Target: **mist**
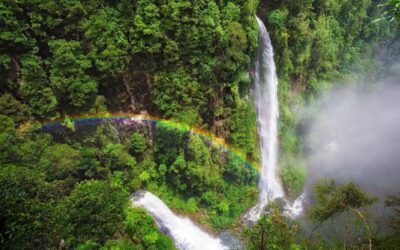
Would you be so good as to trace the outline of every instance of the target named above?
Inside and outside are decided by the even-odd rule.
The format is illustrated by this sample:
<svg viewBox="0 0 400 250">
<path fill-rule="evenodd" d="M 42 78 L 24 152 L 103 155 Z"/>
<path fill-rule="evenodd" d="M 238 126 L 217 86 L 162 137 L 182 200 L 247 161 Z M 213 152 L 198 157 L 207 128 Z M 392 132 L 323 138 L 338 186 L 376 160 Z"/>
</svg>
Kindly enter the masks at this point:
<svg viewBox="0 0 400 250">
<path fill-rule="evenodd" d="M 344 84 L 323 94 L 313 106 L 304 110 L 303 115 L 306 125 L 304 140 L 306 160 L 309 176 L 307 189 L 320 180 L 326 178 L 330 178 L 340 182 L 354 182 L 371 194 L 381 197 L 400 193 L 400 78 L 396 76 L 386 76 L 385 79 L 372 82 L 364 82 L 351 86 L 364 86 L 362 91 L 359 87 L 354 87 Z M 370 86 L 366 91 L 365 86 Z"/>
</svg>

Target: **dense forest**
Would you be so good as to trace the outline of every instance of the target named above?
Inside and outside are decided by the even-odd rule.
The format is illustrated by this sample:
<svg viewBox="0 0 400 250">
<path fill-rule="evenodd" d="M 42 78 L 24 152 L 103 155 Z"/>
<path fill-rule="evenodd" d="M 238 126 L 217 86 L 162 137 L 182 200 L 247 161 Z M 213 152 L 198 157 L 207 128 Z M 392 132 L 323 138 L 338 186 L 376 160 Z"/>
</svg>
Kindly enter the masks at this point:
<svg viewBox="0 0 400 250">
<path fill-rule="evenodd" d="M 249 228 L 240 217 L 257 202 L 257 169 L 260 161 L 259 140 L 252 90 L 254 59 L 257 52 L 259 34 L 255 16 L 259 16 L 267 26 L 274 47 L 279 81 L 279 119 L 280 173 L 286 193 L 292 199 L 302 192 L 308 176 L 303 156 L 302 121 L 296 114 L 298 108 L 314 101 L 318 94 L 343 79 L 355 84 L 364 77 L 376 78 L 387 73 L 400 57 L 400 1 L 358 0 L 229 0 L 208 1 L 166 0 L 0 0 L 0 249 L 176 249 L 173 240 L 160 231 L 152 217 L 143 209 L 130 206 L 130 194 L 140 190 L 148 190 L 160 197 L 173 211 L 189 217 L 207 231 L 215 235 L 227 229 L 250 249 L 394 249 L 400 245 L 400 199 L 396 196 L 387 197 L 385 203 L 392 213 L 384 233 L 373 231 L 376 225 L 368 216 L 368 207 L 377 202 L 377 198 L 365 192 L 353 183 L 338 183 L 327 179 L 314 187 L 315 202 L 307 211 L 309 222 L 291 221 L 281 213 L 279 204 L 271 204 L 269 214 Z M 238 151 L 233 152 L 222 148 L 203 136 L 161 123 L 135 122 L 126 124 L 111 119 L 79 125 L 73 117 L 105 117 L 114 113 L 145 114 L 208 131 Z M 353 222 L 348 230 L 357 237 L 353 239 L 326 239 L 317 231 L 322 224 L 332 224 L 345 213 Z M 310 222 L 316 229 L 306 230 Z"/>
</svg>

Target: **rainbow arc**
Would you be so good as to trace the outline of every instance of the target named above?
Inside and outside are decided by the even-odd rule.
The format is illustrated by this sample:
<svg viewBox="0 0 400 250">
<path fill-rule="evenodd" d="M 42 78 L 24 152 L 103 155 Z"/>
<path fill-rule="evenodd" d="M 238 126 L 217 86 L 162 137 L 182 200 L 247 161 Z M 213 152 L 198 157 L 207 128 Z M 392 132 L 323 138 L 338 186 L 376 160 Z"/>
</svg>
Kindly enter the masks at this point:
<svg viewBox="0 0 400 250">
<path fill-rule="evenodd" d="M 223 139 L 208 131 L 200 128 L 198 128 L 172 120 L 170 120 L 144 114 L 116 113 L 110 113 L 105 113 L 92 114 L 80 115 L 73 115 L 53 120 L 48 120 L 42 121 L 40 125 L 35 125 L 28 123 L 21 126 L 20 130 L 27 130 L 33 128 L 34 130 L 47 129 L 54 129 L 61 126 L 70 126 L 77 127 L 92 124 L 107 122 L 115 122 L 121 124 L 142 123 L 146 123 L 156 125 L 156 124 L 172 128 L 184 132 L 189 132 L 198 136 L 201 138 L 210 142 L 215 146 L 219 147 L 223 150 L 230 153 L 242 161 L 244 165 L 247 168 L 258 173 L 258 171 L 250 161 L 246 159 L 245 154 L 232 146 Z"/>
</svg>

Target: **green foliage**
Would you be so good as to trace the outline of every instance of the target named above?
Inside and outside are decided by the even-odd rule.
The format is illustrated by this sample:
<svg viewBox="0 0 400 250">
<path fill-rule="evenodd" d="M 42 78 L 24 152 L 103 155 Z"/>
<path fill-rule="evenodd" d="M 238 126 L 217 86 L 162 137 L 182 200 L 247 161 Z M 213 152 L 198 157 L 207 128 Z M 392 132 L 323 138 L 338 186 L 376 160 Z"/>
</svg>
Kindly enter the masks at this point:
<svg viewBox="0 0 400 250">
<path fill-rule="evenodd" d="M 138 0 L 136 12 L 134 18 L 134 32 L 132 33 L 135 43 L 133 46 L 133 51 L 152 54 L 160 51 L 161 45 L 159 40 L 163 35 L 161 28 L 161 25 L 159 9 L 156 4 L 151 1 L 143 0 Z"/>
<path fill-rule="evenodd" d="M 77 41 L 69 41 L 62 39 L 50 41 L 49 44 L 50 50 L 52 54 L 50 77 L 50 84 L 55 91 L 58 98 L 62 102 L 70 104 L 76 107 L 82 107 L 90 101 L 94 100 L 95 96 L 97 93 L 97 82 L 85 72 L 91 68 L 91 61 L 83 53 L 80 43 Z"/>
<path fill-rule="evenodd" d="M 233 182 L 234 183 L 242 184 L 255 182 L 258 173 L 254 170 L 249 168 L 248 166 L 244 166 L 243 160 L 241 159 L 237 156 L 231 153 L 228 153 L 226 160 L 224 172 L 223 174 L 225 178 Z"/>
<path fill-rule="evenodd" d="M 93 241 L 89 240 L 88 240 L 83 243 L 78 245 L 77 248 L 77 249 L 82 250 L 88 250 L 97 249 L 99 248 L 99 244 Z"/>
<path fill-rule="evenodd" d="M 400 0 L 387 0 L 386 3 L 382 4 L 383 7 L 385 7 L 386 11 L 384 12 L 382 16 L 386 19 L 390 21 L 394 21 L 395 20 L 400 21 Z"/>
<path fill-rule="evenodd" d="M 112 170 L 118 170 L 131 169 L 135 167 L 136 163 L 135 159 L 130 155 L 127 153 L 123 145 L 121 144 L 116 144 L 108 143 L 103 150 L 103 156 L 106 161 L 104 165 Z"/>
<path fill-rule="evenodd" d="M 1 213 L 0 217 L 2 222 L 1 224 L 0 239 L 1 243 L 4 248 L 16 248 L 23 249 L 31 247 L 38 248 L 42 248 L 59 240 L 59 236 L 52 231 L 45 233 L 46 229 L 55 225 L 52 219 L 54 208 L 53 203 L 46 201 L 46 193 L 49 189 L 44 180 L 43 175 L 37 171 L 25 167 L 10 165 L 2 165 L 0 169 L 0 198 L 2 201 L 0 204 Z"/>
<path fill-rule="evenodd" d="M 315 195 L 316 200 L 314 205 L 310 207 L 308 212 L 311 219 L 318 222 L 322 222 L 327 220 L 344 212 L 352 209 L 356 209 L 370 205 L 377 201 L 376 197 L 372 197 L 363 191 L 353 183 L 344 184 L 339 186 L 332 180 L 328 180 L 319 184 L 314 187 Z"/>
<path fill-rule="evenodd" d="M 210 166 L 211 162 L 210 152 L 209 150 L 203 141 L 199 136 L 195 135 L 190 135 L 187 144 L 186 155 L 186 159 L 187 159 L 193 162 L 202 167 L 207 168 Z"/>
<path fill-rule="evenodd" d="M 190 108 L 185 108 L 185 109 L 178 113 L 174 115 L 174 119 L 176 119 L 179 123 L 186 124 L 192 126 L 197 126 L 201 124 L 202 124 L 202 120 L 199 114 L 196 109 Z"/>
<path fill-rule="evenodd" d="M 209 143 L 199 136 L 160 124 L 156 124 L 156 144 L 155 157 L 158 167 L 158 176 L 153 181 L 162 181 L 163 185 L 155 185 L 150 182 L 147 188 L 156 194 L 171 207 L 179 209 L 189 213 L 199 212 L 203 209 L 207 210 L 208 218 L 199 217 L 199 221 L 211 223 L 214 228 L 225 228 L 233 223 L 239 218 L 242 213 L 252 206 L 257 195 L 257 189 L 255 185 L 257 178 L 256 173 L 246 167 L 244 162 L 240 158 L 229 153 L 227 155 L 221 154 L 220 149 L 213 148 Z"/>
<path fill-rule="evenodd" d="M 237 80 L 251 65 L 251 56 L 255 51 L 257 44 L 257 28 L 254 16 L 258 1 L 180 1 L 160 2 L 144 0 L 132 2 L 127 1 L 98 3 L 94 1 L 52 1 L 40 2 L 32 0 L 20 2 L 6 1 L 1 3 L 1 39 L 0 62 L 2 74 L 0 78 L 2 91 L 7 90 L 15 96 L 23 97 L 33 115 L 43 118 L 54 118 L 64 114 L 85 112 L 94 108 L 97 94 L 113 99 L 110 106 L 114 109 L 126 105 L 124 98 L 113 98 L 117 95 L 126 95 L 126 86 L 131 86 L 137 101 L 132 107 L 136 110 L 145 107 L 165 117 L 172 117 L 179 121 L 192 125 L 202 125 L 206 122 L 210 127 L 217 126 L 212 121 L 216 109 L 235 107 L 208 105 L 208 100 L 213 99 L 221 103 L 226 85 L 242 85 Z"/>
<path fill-rule="evenodd" d="M 280 122 L 279 127 L 281 175 L 286 189 L 290 196 L 295 195 L 301 189 L 304 170 L 301 170 L 302 162 L 302 143 L 297 133 L 298 119 L 295 115 L 300 107 L 314 98 L 336 81 L 345 73 L 357 71 L 362 75 L 370 74 L 371 70 L 379 67 L 379 63 L 374 60 L 374 54 L 379 52 L 384 42 L 389 41 L 394 44 L 398 44 L 398 31 L 386 22 L 371 23 L 379 14 L 379 2 L 370 0 L 360 1 L 339 1 L 335 0 L 323 1 L 307 1 L 296 1 L 274 2 L 261 1 L 261 6 L 265 7 L 266 25 L 271 37 L 279 79 L 279 90 Z M 398 52 L 393 49 L 392 53 L 398 56 Z"/>
<path fill-rule="evenodd" d="M 2 52 L 6 51 L 10 49 L 16 49 L 16 51 L 23 51 L 31 47 L 33 42 L 31 37 L 30 39 L 24 31 L 24 27 L 23 23 L 18 20 L 18 16 L 15 14 L 21 14 L 23 9 L 19 9 L 17 5 L 12 3 L 2 2 L 0 6 L 1 19 L 0 20 L 1 24 L 0 40 L 0 44 L 2 48 Z"/>
<path fill-rule="evenodd" d="M 31 109 L 33 114 L 45 118 L 49 117 L 56 116 L 55 112 L 54 112 L 59 102 L 56 97 L 53 89 L 51 88 L 49 79 L 47 79 L 46 72 L 43 67 L 43 63 L 38 56 L 32 55 L 25 55 L 21 60 L 21 67 L 22 65 L 21 73 L 21 82 L 20 91 L 23 97 L 25 98 Z"/>
<path fill-rule="evenodd" d="M 46 134 L 32 134 L 29 139 L 25 138 L 21 141 L 19 141 L 15 147 L 17 148 L 15 157 L 19 163 L 23 164 L 23 165 L 32 167 L 32 165 L 36 165 L 39 161 L 43 153 L 48 146 L 51 145 L 52 139 L 50 135 Z"/>
<path fill-rule="evenodd" d="M 186 212 L 191 213 L 195 213 L 198 209 L 197 202 L 195 198 L 189 198 L 187 201 L 187 203 L 185 207 Z"/>
<path fill-rule="evenodd" d="M 232 144 L 235 148 L 241 149 L 245 153 L 251 153 L 255 150 L 256 144 L 255 138 L 256 128 L 256 114 L 253 105 L 247 102 L 245 102 L 236 97 L 235 96 L 236 103 L 236 107 L 228 119 L 228 125 L 230 129 L 231 133 L 229 139 Z"/>
<path fill-rule="evenodd" d="M 155 149 L 158 163 L 168 165 L 173 163 L 180 153 L 183 153 L 183 141 L 185 137 L 185 133 L 177 129 L 172 128 L 161 124 L 156 124 L 156 132 Z"/>
<path fill-rule="evenodd" d="M 231 22 L 227 24 L 225 36 L 222 38 L 225 45 L 223 45 L 226 49 L 226 53 L 221 57 L 222 63 L 222 69 L 224 73 L 220 76 L 226 81 L 231 81 L 235 79 L 231 76 L 235 76 L 233 72 L 237 72 L 248 59 L 248 57 L 243 53 L 248 45 L 247 40 L 246 34 L 241 24 L 237 22 Z"/>
<path fill-rule="evenodd" d="M 81 24 L 84 30 L 84 43 L 90 50 L 89 57 L 93 62 L 99 72 L 116 76 L 125 70 L 129 61 L 129 43 L 127 35 L 124 29 L 124 22 L 122 21 L 121 14 L 118 10 L 111 8 L 101 8 L 96 15 L 92 15 Z"/>
<path fill-rule="evenodd" d="M 270 214 L 267 216 L 262 216 L 260 220 L 251 228 L 247 228 L 244 233 L 247 245 L 247 249 L 257 249 L 261 250 L 272 249 L 301 249 L 303 248 L 295 243 L 295 235 L 298 230 L 298 226 L 289 224 L 287 220 L 280 212 L 276 205 L 272 204 L 270 208 Z"/>
<path fill-rule="evenodd" d="M 135 1 L 39 1 L 35 0 L 15 1 L 5 0 L 0 3 L 0 185 L 1 213 L 0 242 L 4 248 L 17 249 L 33 248 L 50 249 L 61 247 L 63 238 L 66 248 L 93 249 L 174 249 L 172 241 L 157 230 L 153 220 L 141 210 L 133 209 L 123 212 L 126 207 L 128 191 L 145 188 L 155 192 L 174 209 L 195 215 L 198 220 L 218 229 L 230 227 L 257 199 L 256 176 L 241 159 L 212 145 L 203 138 L 180 130 L 157 124 L 154 130 L 132 133 L 113 123 L 104 123 L 80 130 L 67 115 L 104 113 L 108 111 L 137 111 L 145 109 L 151 114 L 209 130 L 224 138 L 250 158 L 257 162 L 256 117 L 251 101 L 246 98 L 251 81 L 247 73 L 258 44 L 258 29 L 254 16 L 259 3 L 255 0 L 209 1 L 174 0 L 170 1 L 139 0 Z M 370 59 L 373 49 L 367 42 L 378 43 L 388 37 L 395 41 L 397 35 L 385 22 L 370 24 L 370 20 L 377 17 L 376 1 L 292 0 L 262 2 L 258 11 L 267 10 L 267 24 L 274 46 L 280 81 L 280 134 L 282 178 L 290 197 L 300 193 L 305 177 L 301 155 L 301 142 L 296 132 L 297 119 L 293 108 L 302 105 L 303 101 L 325 88 L 323 83 L 334 79 L 350 65 L 374 68 Z M 300 249 L 294 242 L 293 228 L 274 212 L 272 217 L 262 219 L 248 236 L 250 248 Z M 324 191 L 312 213 L 317 220 L 323 220 L 346 210 L 351 205 L 357 208 L 372 201 L 354 186 Z M 65 127 L 41 135 L 22 129 L 25 122 L 36 123 L 35 119 L 58 119 L 64 120 Z M 397 0 L 389 1 L 392 10 L 389 14 L 395 18 Z M 267 235 L 257 245 L 263 232 Z"/>
<path fill-rule="evenodd" d="M 241 13 L 240 15 L 241 10 L 239 6 L 232 2 L 228 2 L 222 11 L 223 19 L 226 22 L 233 22 L 231 21 L 239 22 Z"/>
<path fill-rule="evenodd" d="M 150 175 L 146 172 L 148 171 L 144 171 L 139 175 L 139 179 L 143 182 L 145 182 L 149 180 L 150 179 Z"/>
<path fill-rule="evenodd" d="M 186 174 L 187 164 L 183 156 L 179 155 L 171 165 L 167 171 L 168 175 L 168 178 L 172 181 L 170 182 L 175 184 L 177 189 L 181 191 L 185 191 L 187 188 L 187 179 L 188 181 Z M 182 178 L 186 177 L 185 178 L 185 179 Z"/>
<path fill-rule="evenodd" d="M 107 111 L 107 101 L 104 96 L 100 95 L 99 94 L 96 98 L 92 108 L 90 111 L 90 113 L 100 114 L 102 113 L 106 113 Z"/>
<path fill-rule="evenodd" d="M 15 122 L 18 123 L 22 122 L 28 119 L 30 115 L 30 111 L 26 105 L 20 102 L 14 98 L 11 94 L 7 93 L 3 94 L 5 95 L 0 96 L 0 114 L 12 117 Z"/>
<path fill-rule="evenodd" d="M 175 116 L 186 107 L 191 108 L 193 112 L 200 113 L 205 103 L 204 96 L 200 95 L 201 91 L 199 83 L 188 74 L 181 68 L 175 72 L 165 72 L 155 75 L 155 86 L 152 92 L 153 103 L 168 117 Z"/>
<path fill-rule="evenodd" d="M 144 152 L 147 148 L 147 141 L 145 137 L 141 134 L 137 133 L 133 133 L 131 137 L 131 147 L 132 151 L 136 154 L 140 154 Z"/>
<path fill-rule="evenodd" d="M 373 34 L 367 34 L 372 27 L 371 22 L 379 15 L 377 6 L 378 2 L 369 0 L 361 1 L 339 1 L 335 0 L 323 1 L 305 1 L 301 2 L 291 1 L 283 3 L 274 3 L 268 6 L 267 15 L 267 25 L 275 50 L 275 56 L 277 64 L 278 74 L 281 79 L 290 79 L 293 90 L 300 91 L 308 97 L 319 92 L 318 85 L 312 84 L 313 81 L 331 80 L 337 78 L 340 72 L 345 72 L 355 68 L 349 66 L 361 63 L 361 59 L 372 61 L 371 50 L 379 46 L 379 42 L 389 38 L 396 33 L 392 28 L 391 35 L 385 34 L 383 26 L 389 26 L 383 23 L 379 24 L 379 28 L 374 30 Z"/>
<path fill-rule="evenodd" d="M 380 249 L 396 249 L 397 247 L 400 243 L 400 199 L 398 196 L 390 195 L 385 201 L 385 205 L 391 209 L 393 209 L 393 213 L 391 217 L 389 219 L 389 223 L 388 223 L 391 229 L 391 230 L 388 234 L 378 237 L 377 236 L 374 240 L 374 244 L 375 248 Z"/>
<path fill-rule="evenodd" d="M 124 231 L 126 234 L 128 239 L 136 245 L 141 246 L 139 249 L 175 249 L 172 240 L 159 232 L 152 217 L 147 214 L 144 210 L 136 208 L 132 208 L 125 210 L 126 218 L 124 224 Z"/>
<path fill-rule="evenodd" d="M 82 147 L 80 150 L 81 160 L 78 168 L 80 173 L 84 178 L 88 178 L 88 179 L 97 177 L 98 178 L 104 177 L 104 176 L 106 172 L 106 168 L 102 166 L 100 161 L 97 159 L 96 155 L 97 151 L 95 148 L 87 147 Z"/>
<path fill-rule="evenodd" d="M 109 144 L 118 144 L 121 142 L 118 136 L 118 131 L 116 127 L 112 124 L 106 123 L 97 127 L 94 135 L 89 137 L 88 139 L 92 145 L 93 144 L 95 146 L 104 148 L 105 147 Z"/>
<path fill-rule="evenodd" d="M 47 180 L 62 180 L 75 175 L 79 165 L 82 158 L 78 150 L 74 149 L 69 146 L 65 144 L 58 144 L 46 148 L 39 162 L 39 167 L 46 175 Z"/>
<path fill-rule="evenodd" d="M 394 213 L 391 219 L 390 218 L 390 223 L 391 227 L 395 230 L 393 231 L 398 234 L 400 231 L 400 197 L 392 195 L 387 198 L 385 202 L 385 205 L 393 209 Z"/>
<path fill-rule="evenodd" d="M 123 212 L 127 202 L 127 197 L 123 190 L 116 187 L 112 187 L 109 183 L 103 181 L 93 180 L 88 180 L 78 184 L 67 199 L 62 203 L 61 208 L 65 217 L 64 219 L 68 226 L 65 230 L 67 234 L 65 235 L 67 244 L 75 247 L 78 243 L 82 243 L 89 239 L 99 243 L 104 243 L 106 239 L 110 238 L 116 233 L 122 230 Z"/>
<path fill-rule="evenodd" d="M 14 121 L 10 118 L 8 116 L 0 115 L 0 150 L 0 162 L 3 164 L 9 163 L 11 161 L 16 158 L 17 150 L 15 147 L 14 143 L 16 142 L 15 127 Z"/>
<path fill-rule="evenodd" d="M 305 166 L 301 165 L 300 165 L 294 160 L 295 161 L 285 163 L 281 162 L 281 173 L 280 173 L 286 192 L 289 196 L 290 197 L 297 197 L 302 193 L 304 185 L 306 184 L 307 176 L 306 170 Z"/>
</svg>

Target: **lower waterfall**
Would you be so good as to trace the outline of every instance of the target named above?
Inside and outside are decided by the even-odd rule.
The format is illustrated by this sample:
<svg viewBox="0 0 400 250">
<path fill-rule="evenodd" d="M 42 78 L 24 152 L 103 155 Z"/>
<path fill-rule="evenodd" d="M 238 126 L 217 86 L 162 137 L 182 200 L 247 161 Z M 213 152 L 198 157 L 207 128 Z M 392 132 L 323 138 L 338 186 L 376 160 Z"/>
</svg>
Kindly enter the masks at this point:
<svg viewBox="0 0 400 250">
<path fill-rule="evenodd" d="M 146 191 L 138 192 L 133 195 L 131 199 L 133 205 L 143 208 L 152 215 L 161 231 L 172 237 L 177 247 L 182 250 L 214 250 L 229 249 L 223 245 L 220 239 L 214 238 L 199 228 L 188 218 L 181 217 L 175 214 L 157 197 L 151 193 Z"/>
</svg>

